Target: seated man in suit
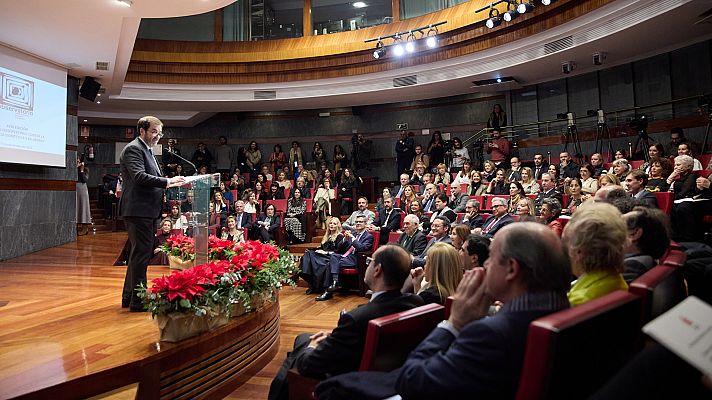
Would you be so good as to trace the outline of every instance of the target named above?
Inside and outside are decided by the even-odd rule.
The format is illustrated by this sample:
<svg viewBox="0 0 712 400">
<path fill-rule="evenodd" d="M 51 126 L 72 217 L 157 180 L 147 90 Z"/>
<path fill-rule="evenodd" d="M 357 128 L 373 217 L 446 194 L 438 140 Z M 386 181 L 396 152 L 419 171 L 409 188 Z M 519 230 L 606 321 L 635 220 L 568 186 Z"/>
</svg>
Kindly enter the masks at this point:
<svg viewBox="0 0 712 400">
<path fill-rule="evenodd" d="M 358 216 L 366 216 L 366 225 L 371 225 L 375 218 L 374 212 L 368 209 L 368 202 L 367 198 L 362 196 L 358 198 L 357 203 L 358 209 L 354 211 L 346 221 L 342 224 L 342 228 L 350 230 L 353 230 L 355 226 L 355 221 Z"/>
<path fill-rule="evenodd" d="M 409 214 L 404 218 L 403 227 L 403 232 L 398 239 L 397 244 L 402 247 L 412 255 L 417 256 L 422 255 L 427 245 L 427 240 L 426 235 L 419 230 L 419 218 L 413 214 Z"/>
<path fill-rule="evenodd" d="M 435 218 L 431 225 L 431 229 L 430 234 L 432 238 L 428 243 L 426 247 L 420 255 L 413 257 L 411 263 L 413 268 L 421 267 L 425 267 L 425 261 L 428 249 L 435 243 L 442 242 L 452 244 L 452 240 L 449 236 L 449 230 L 451 221 L 446 217 L 440 216 Z"/>
<path fill-rule="evenodd" d="M 559 166 L 560 176 L 562 179 L 579 177 L 579 172 L 580 168 L 578 164 L 572 160 L 568 152 L 561 152 L 560 155 L 560 162 Z"/>
<path fill-rule="evenodd" d="M 348 231 L 344 231 L 344 239 L 339 246 L 334 254 L 330 255 L 329 266 L 332 277 L 332 283 L 323 294 L 316 298 L 317 301 L 325 301 L 333 298 L 333 292 L 341 289 L 339 282 L 339 274 L 342 267 L 352 267 L 357 265 L 357 252 L 369 251 L 373 246 L 374 237 L 366 230 L 366 218 L 362 216 L 356 217 L 355 228 L 354 232 Z"/>
<path fill-rule="evenodd" d="M 537 195 L 535 202 L 536 209 L 538 214 L 541 207 L 542 203 L 545 198 L 556 198 L 560 204 L 563 204 L 562 195 L 559 191 L 556 190 L 556 183 L 553 177 L 548 173 L 543 173 L 542 176 L 541 191 Z"/>
<path fill-rule="evenodd" d="M 505 178 L 507 182 L 522 181 L 521 170 L 522 172 L 521 163 L 518 157 L 514 156 L 510 160 L 510 168 L 505 173 Z"/>
<path fill-rule="evenodd" d="M 425 187 L 425 191 L 421 202 L 423 206 L 423 213 L 431 212 L 435 212 L 435 204 L 437 192 L 437 187 L 432 183 L 428 183 Z"/>
<path fill-rule="evenodd" d="M 443 322 L 412 352 L 399 371 L 394 392 L 408 399 L 494 399 L 515 397 L 523 362 L 529 325 L 535 319 L 569 307 L 566 297 L 571 271 L 559 239 L 545 226 L 531 221 L 509 225 L 502 230 L 498 240 L 492 242 L 485 269 L 477 268 L 466 272 L 454 296 L 454 301 L 449 319 Z M 487 317 L 488 309 L 494 300 L 504 302 L 502 309 L 492 317 Z"/>
<path fill-rule="evenodd" d="M 401 198 L 403 194 L 404 187 L 410 184 L 410 179 L 409 175 L 404 173 L 400 175 L 400 182 L 399 180 L 400 185 L 395 186 L 392 192 L 395 198 Z"/>
<path fill-rule="evenodd" d="M 239 229 L 245 228 L 249 230 L 253 228 L 252 218 L 252 214 L 246 213 L 244 212 L 244 208 L 245 204 L 243 200 L 237 200 L 234 207 L 235 208 L 236 228 Z"/>
<path fill-rule="evenodd" d="M 380 231 L 379 244 L 382 245 L 387 244 L 390 232 L 397 232 L 400 228 L 401 209 L 395 209 L 393 203 L 395 198 L 387 198 L 383 200 L 384 206 L 384 210 L 379 215 L 373 224 L 369 225 L 368 228 L 369 232 Z"/>
<path fill-rule="evenodd" d="M 503 198 L 493 198 L 492 201 L 493 215 L 486 220 L 481 228 L 475 228 L 472 233 L 481 234 L 491 239 L 503 227 L 514 222 L 513 218 L 507 213 L 507 200 Z"/>
<path fill-rule="evenodd" d="M 465 209 L 465 215 L 462 221 L 462 223 L 470 226 L 470 229 L 481 228 L 484 223 L 484 218 L 479 214 L 480 202 L 474 199 L 471 199 L 467 201 Z"/>
<path fill-rule="evenodd" d="M 341 315 L 336 328 L 330 334 L 322 331 L 312 335 L 306 333 L 298 335 L 295 341 L 293 350 L 288 356 L 272 383 L 268 399 L 286 399 L 288 394 L 286 378 L 287 369 L 295 366 L 302 375 L 318 379 L 358 370 L 364 346 L 368 322 L 372 319 L 407 310 L 423 305 L 423 301 L 419 296 L 411 294 L 401 294 L 400 289 L 410 272 L 409 254 L 399 246 L 387 245 L 379 248 L 373 255 L 366 270 L 365 281 L 373 291 L 370 302 Z"/>
<path fill-rule="evenodd" d="M 657 208 L 657 198 L 653 193 L 645 189 L 648 180 L 648 176 L 644 171 L 637 169 L 630 171 L 626 177 L 625 180 L 627 187 L 626 189 L 627 193 L 637 200 L 641 201 L 652 207 Z"/>
<path fill-rule="evenodd" d="M 469 198 L 468 194 L 461 192 L 460 184 L 451 184 L 450 188 L 451 190 L 451 195 L 449 199 L 449 207 L 456 213 L 460 213 L 465 211 L 466 204 Z"/>
<path fill-rule="evenodd" d="M 435 198 L 435 209 L 432 214 L 430 222 L 432 223 L 436 217 L 441 216 L 447 217 L 451 223 L 455 222 L 457 218 L 457 214 L 453 210 L 448 207 L 448 196 L 444 193 L 438 193 Z"/>
</svg>

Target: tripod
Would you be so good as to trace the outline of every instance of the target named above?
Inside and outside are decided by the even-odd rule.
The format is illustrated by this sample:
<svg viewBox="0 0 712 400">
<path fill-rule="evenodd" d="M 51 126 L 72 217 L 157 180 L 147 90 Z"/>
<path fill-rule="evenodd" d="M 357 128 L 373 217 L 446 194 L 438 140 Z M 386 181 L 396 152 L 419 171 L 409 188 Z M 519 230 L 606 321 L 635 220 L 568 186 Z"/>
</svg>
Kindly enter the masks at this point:
<svg viewBox="0 0 712 400">
<path fill-rule="evenodd" d="M 563 150 L 564 152 L 568 152 L 568 146 L 570 141 L 573 141 L 573 145 L 574 147 L 573 151 L 575 155 L 571 158 L 576 158 L 579 163 L 582 163 L 583 154 L 580 141 L 578 136 L 577 129 L 575 124 L 568 124 L 567 131 L 565 137 L 564 149 Z"/>
<path fill-rule="evenodd" d="M 630 158 L 633 159 L 633 154 L 637 152 L 639 146 L 644 146 L 640 150 L 642 153 L 646 162 L 649 161 L 649 150 L 650 146 L 649 139 L 646 129 L 642 128 L 644 129 L 639 130 L 635 143 L 631 149 L 630 147 Z"/>
<path fill-rule="evenodd" d="M 603 142 L 607 142 L 607 149 L 608 155 L 607 160 L 611 159 L 613 155 L 613 151 L 611 141 L 611 136 L 610 131 L 606 123 L 597 123 L 597 129 L 595 145 L 595 152 L 603 155 L 603 150 L 605 146 Z"/>
</svg>

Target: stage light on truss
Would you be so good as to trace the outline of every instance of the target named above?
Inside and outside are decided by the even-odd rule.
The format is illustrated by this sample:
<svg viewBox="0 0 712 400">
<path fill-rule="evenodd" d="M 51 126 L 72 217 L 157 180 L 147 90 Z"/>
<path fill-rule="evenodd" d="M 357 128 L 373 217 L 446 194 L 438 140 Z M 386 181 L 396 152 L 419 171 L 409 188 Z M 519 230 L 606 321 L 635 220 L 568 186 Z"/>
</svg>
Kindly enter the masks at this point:
<svg viewBox="0 0 712 400">
<path fill-rule="evenodd" d="M 486 26 L 490 29 L 492 29 L 498 26 L 502 23 L 502 17 L 500 14 L 499 10 L 495 8 L 491 8 L 489 14 L 489 18 L 486 22 Z"/>
<path fill-rule="evenodd" d="M 532 1 L 527 1 L 529 2 L 524 2 L 520 3 L 517 7 L 517 11 L 521 14 L 524 14 L 528 12 L 532 12 L 534 9 L 534 5 Z"/>
<path fill-rule="evenodd" d="M 405 50 L 408 53 L 413 53 L 415 50 L 415 44 L 416 38 L 415 36 L 412 32 L 406 37 Z"/>
<path fill-rule="evenodd" d="M 437 28 L 431 28 L 426 34 L 426 46 L 429 48 L 433 48 L 437 47 L 438 43 L 437 35 L 438 33 Z"/>
<path fill-rule="evenodd" d="M 394 44 L 392 47 L 392 51 L 395 56 L 400 57 L 404 55 L 405 53 L 405 49 L 402 43 L 400 36 L 398 36 L 394 38 Z"/>
<path fill-rule="evenodd" d="M 509 10 L 503 14 L 503 20 L 506 22 L 510 22 L 514 19 L 519 15 L 519 12 L 516 10 Z"/>
<path fill-rule="evenodd" d="M 385 56 L 386 54 L 386 49 L 384 46 L 383 42 L 379 40 L 377 43 L 376 48 L 373 53 L 374 60 L 375 59 L 379 59 Z"/>
</svg>

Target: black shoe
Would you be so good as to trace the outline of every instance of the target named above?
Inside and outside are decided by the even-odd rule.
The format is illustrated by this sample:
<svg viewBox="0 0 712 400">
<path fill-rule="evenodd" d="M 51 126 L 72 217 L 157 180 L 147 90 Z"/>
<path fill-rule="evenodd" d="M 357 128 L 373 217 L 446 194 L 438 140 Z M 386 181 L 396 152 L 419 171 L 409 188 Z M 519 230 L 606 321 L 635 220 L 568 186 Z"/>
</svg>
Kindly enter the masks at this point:
<svg viewBox="0 0 712 400">
<path fill-rule="evenodd" d="M 130 305 L 130 301 L 128 300 L 122 300 L 121 305 L 122 308 L 128 308 Z"/>
<path fill-rule="evenodd" d="M 332 293 L 328 292 L 325 292 L 321 295 L 316 297 L 315 300 L 318 301 L 324 301 L 332 299 L 334 297 Z"/>
<path fill-rule="evenodd" d="M 310 295 L 315 291 L 311 288 L 308 288 L 305 293 L 306 295 Z"/>
<path fill-rule="evenodd" d="M 342 289 L 342 287 L 338 282 L 335 282 L 325 290 L 330 293 L 333 292 L 338 291 Z"/>
</svg>

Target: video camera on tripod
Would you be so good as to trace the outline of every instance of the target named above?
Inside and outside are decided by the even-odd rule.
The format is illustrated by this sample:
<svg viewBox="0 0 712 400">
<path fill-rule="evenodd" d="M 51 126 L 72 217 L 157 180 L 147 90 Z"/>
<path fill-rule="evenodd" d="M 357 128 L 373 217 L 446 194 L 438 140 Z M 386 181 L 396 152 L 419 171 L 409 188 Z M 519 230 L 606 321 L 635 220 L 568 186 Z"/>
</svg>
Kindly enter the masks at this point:
<svg viewBox="0 0 712 400">
<path fill-rule="evenodd" d="M 647 130 L 649 119 L 646 115 L 641 115 L 635 117 L 628 122 L 629 128 L 637 132 L 637 137 L 634 145 L 630 149 L 630 157 L 633 158 L 633 154 L 642 153 L 644 161 L 649 161 L 649 152 L 650 144 Z M 639 146 L 642 146 L 639 151 Z"/>
</svg>

